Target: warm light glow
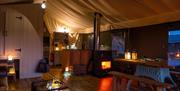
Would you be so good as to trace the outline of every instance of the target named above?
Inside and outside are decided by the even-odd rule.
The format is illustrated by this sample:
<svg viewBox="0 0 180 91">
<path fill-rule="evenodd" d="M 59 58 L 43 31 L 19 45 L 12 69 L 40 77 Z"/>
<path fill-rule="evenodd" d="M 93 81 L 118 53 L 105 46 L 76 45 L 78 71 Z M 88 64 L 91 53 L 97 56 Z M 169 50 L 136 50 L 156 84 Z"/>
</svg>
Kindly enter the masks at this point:
<svg viewBox="0 0 180 91">
<path fill-rule="evenodd" d="M 111 61 L 102 61 L 101 64 L 102 69 L 110 69 L 111 67 Z"/>
<path fill-rule="evenodd" d="M 136 60 L 137 58 L 137 52 L 132 52 L 132 56 L 131 54 L 133 60 Z"/>
<path fill-rule="evenodd" d="M 69 67 L 65 67 L 65 71 L 69 71 Z"/>
<path fill-rule="evenodd" d="M 102 78 L 99 80 L 98 91 L 112 91 L 112 81 L 113 81 L 112 77 L 104 77 L 106 78 Z"/>
<path fill-rule="evenodd" d="M 180 53 L 176 53 L 175 57 L 178 58 L 180 58 Z"/>
<path fill-rule="evenodd" d="M 10 67 L 8 74 L 12 74 L 10 75 L 15 74 L 15 68 L 13 66 L 11 69 Z"/>
<path fill-rule="evenodd" d="M 13 56 L 12 55 L 8 55 L 8 60 L 13 60 Z"/>
<path fill-rule="evenodd" d="M 60 50 L 59 47 L 55 47 L 55 51 L 59 51 Z"/>
<path fill-rule="evenodd" d="M 66 49 L 65 46 L 62 46 L 61 49 Z"/>
<path fill-rule="evenodd" d="M 41 3 L 41 8 L 44 9 L 46 8 L 46 4 L 44 0 L 42 4 Z"/>
<path fill-rule="evenodd" d="M 68 27 L 66 26 L 58 26 L 56 32 L 69 33 L 70 32 Z"/>
<path fill-rule="evenodd" d="M 131 53 L 129 52 L 125 52 L 125 59 L 131 59 Z"/>
</svg>

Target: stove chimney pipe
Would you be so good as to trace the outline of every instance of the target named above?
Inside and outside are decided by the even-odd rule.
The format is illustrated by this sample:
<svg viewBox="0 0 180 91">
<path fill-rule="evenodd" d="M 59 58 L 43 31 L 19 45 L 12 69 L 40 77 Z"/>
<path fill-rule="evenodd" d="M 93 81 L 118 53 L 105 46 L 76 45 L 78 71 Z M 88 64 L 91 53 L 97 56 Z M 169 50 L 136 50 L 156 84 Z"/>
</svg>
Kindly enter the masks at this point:
<svg viewBox="0 0 180 91">
<path fill-rule="evenodd" d="M 93 50 L 99 50 L 100 48 L 100 22 L 102 15 L 100 13 L 96 12 L 95 11 L 94 18 L 94 41 Z"/>
</svg>

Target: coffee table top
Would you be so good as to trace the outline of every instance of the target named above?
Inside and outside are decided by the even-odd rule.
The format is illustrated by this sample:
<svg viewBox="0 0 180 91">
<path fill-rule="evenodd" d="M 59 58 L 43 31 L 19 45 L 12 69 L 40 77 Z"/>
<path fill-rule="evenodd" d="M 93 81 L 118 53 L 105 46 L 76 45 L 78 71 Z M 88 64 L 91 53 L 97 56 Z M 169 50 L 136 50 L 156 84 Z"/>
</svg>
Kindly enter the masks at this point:
<svg viewBox="0 0 180 91">
<path fill-rule="evenodd" d="M 32 83 L 32 87 L 31 87 L 33 91 L 56 91 L 54 90 L 59 91 L 57 90 L 66 91 L 70 91 L 68 87 L 65 85 L 63 85 L 58 88 L 53 89 L 49 89 L 48 90 L 47 85 L 49 81 L 45 80 L 39 80 L 41 81 L 36 81 Z"/>
</svg>

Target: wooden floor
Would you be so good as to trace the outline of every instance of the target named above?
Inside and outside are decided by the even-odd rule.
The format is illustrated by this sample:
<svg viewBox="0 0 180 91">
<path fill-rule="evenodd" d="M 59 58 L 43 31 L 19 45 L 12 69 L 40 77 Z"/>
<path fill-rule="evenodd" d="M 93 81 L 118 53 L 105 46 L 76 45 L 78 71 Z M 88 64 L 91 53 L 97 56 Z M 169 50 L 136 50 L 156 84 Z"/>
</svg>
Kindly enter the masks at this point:
<svg viewBox="0 0 180 91">
<path fill-rule="evenodd" d="M 93 76 L 87 75 L 83 76 L 73 76 L 70 80 L 68 86 L 70 89 L 70 91 L 111 91 L 112 83 L 112 77 L 98 78 Z M 33 79 L 28 79 L 16 80 L 16 82 L 15 82 L 12 80 L 9 81 L 9 91 L 31 91 L 31 85 L 32 81 L 34 81 L 42 78 L 31 78 Z"/>
<path fill-rule="evenodd" d="M 25 79 L 17 80 L 15 81 L 10 79 L 8 83 L 9 83 L 9 91 L 31 91 L 31 85 L 32 81 L 40 80 L 42 78 L 32 78 L 30 79 Z"/>
<path fill-rule="evenodd" d="M 101 78 L 97 78 L 92 76 L 75 76 L 77 77 L 73 77 L 70 82 L 69 86 L 71 90 L 72 91 L 111 91 L 112 83 L 112 77 Z"/>
</svg>

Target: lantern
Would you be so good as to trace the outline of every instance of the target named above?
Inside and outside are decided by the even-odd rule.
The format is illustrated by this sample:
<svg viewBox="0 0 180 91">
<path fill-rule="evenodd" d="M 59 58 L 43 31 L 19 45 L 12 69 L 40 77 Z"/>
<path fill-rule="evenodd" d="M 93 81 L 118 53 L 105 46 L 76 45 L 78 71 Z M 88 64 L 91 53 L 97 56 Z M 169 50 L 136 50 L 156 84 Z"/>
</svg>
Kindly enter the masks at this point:
<svg viewBox="0 0 180 91">
<path fill-rule="evenodd" d="M 136 60 L 137 58 L 137 52 L 135 51 L 134 50 L 131 54 L 133 60 Z"/>
<path fill-rule="evenodd" d="M 129 52 L 125 52 L 125 59 L 131 59 L 131 53 Z"/>
</svg>

